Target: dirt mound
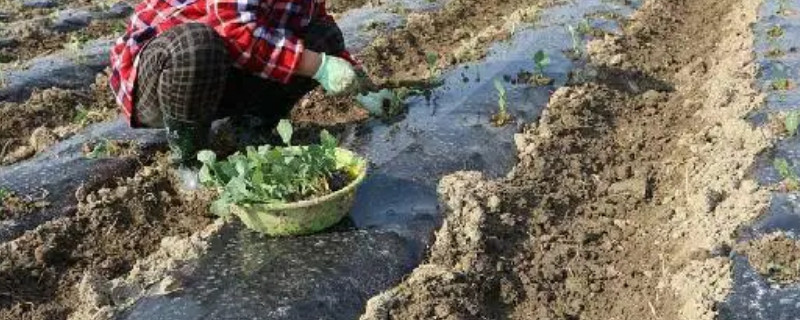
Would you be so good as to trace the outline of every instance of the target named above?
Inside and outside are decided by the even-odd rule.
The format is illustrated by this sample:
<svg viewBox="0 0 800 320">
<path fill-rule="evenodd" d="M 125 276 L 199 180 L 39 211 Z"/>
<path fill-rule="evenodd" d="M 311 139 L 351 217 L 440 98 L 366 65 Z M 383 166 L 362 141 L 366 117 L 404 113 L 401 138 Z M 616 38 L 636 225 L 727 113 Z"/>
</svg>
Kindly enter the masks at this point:
<svg viewBox="0 0 800 320">
<path fill-rule="evenodd" d="M 751 264 L 758 272 L 772 281 L 785 284 L 797 282 L 800 278 L 800 242 L 791 238 L 785 234 L 781 233 L 774 233 L 744 244 L 739 250 L 748 257 Z"/>
<path fill-rule="evenodd" d="M 207 197 L 181 196 L 172 186 L 166 164 L 160 162 L 154 166 L 145 167 L 133 177 L 120 182 L 117 187 L 101 189 L 88 195 L 76 194 L 82 200 L 75 215 L 48 222 L 13 241 L 0 244 L 0 319 L 66 319 L 86 301 L 77 298 L 81 282 L 95 282 L 111 280 L 128 274 L 137 262 L 159 250 L 162 240 L 176 236 L 186 237 L 206 227 L 213 220 L 209 217 Z"/>
<path fill-rule="evenodd" d="M 728 246 L 737 227 L 763 211 L 768 195 L 745 177 L 757 154 L 769 146 L 770 133 L 754 128 L 742 119 L 763 100 L 754 87 L 756 69 L 752 59 L 752 35 L 748 25 L 755 20 L 759 1 L 745 0 L 707 1 L 649 0 L 631 19 L 622 36 L 609 36 L 589 44 L 590 67 L 599 73 L 595 80 L 557 90 L 538 125 L 532 125 L 516 138 L 520 162 L 504 180 L 486 181 L 474 174 L 460 173 L 443 180 L 439 190 L 447 209 L 445 224 L 439 232 L 428 261 L 396 288 L 372 299 L 362 319 L 714 319 L 715 305 L 730 287 L 729 260 L 719 249 Z"/>
<path fill-rule="evenodd" d="M 99 74 L 94 85 L 88 90 L 69 90 L 54 88 L 37 91 L 25 103 L 0 102 L 0 165 L 7 165 L 27 158 L 59 141 L 74 135 L 89 124 L 109 120 L 116 116 L 117 110 L 107 85 L 107 78 L 105 74 Z"/>
<path fill-rule="evenodd" d="M 535 22 L 539 8 L 555 3 L 557 1 L 543 0 L 532 1 L 526 0 L 494 1 L 489 2 L 476 0 L 449 0 L 442 9 L 429 12 L 408 14 L 406 26 L 384 37 L 380 37 L 358 55 L 376 82 L 391 85 L 403 85 L 416 84 L 429 78 L 428 54 L 435 54 L 439 57 L 435 66 L 441 68 L 468 61 L 477 60 L 485 55 L 485 51 L 491 43 L 508 38 L 516 26 L 524 22 Z"/>
</svg>

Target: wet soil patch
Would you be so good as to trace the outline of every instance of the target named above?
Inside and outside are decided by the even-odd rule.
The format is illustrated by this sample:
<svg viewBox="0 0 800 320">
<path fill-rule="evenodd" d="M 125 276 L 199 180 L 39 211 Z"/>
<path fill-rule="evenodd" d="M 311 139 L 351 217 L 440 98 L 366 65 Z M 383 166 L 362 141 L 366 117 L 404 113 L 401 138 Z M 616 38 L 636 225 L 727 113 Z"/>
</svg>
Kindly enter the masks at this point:
<svg viewBox="0 0 800 320">
<path fill-rule="evenodd" d="M 0 245 L 0 319 L 66 319 L 86 298 L 79 295 L 78 286 L 87 274 L 108 280 L 125 275 L 137 261 L 156 251 L 163 238 L 173 236 L 187 236 L 202 229 L 212 221 L 208 212 L 208 201 L 194 196 L 181 195 L 174 189 L 165 164 L 160 162 L 154 166 L 144 167 L 134 177 L 121 180 L 117 187 L 101 189 L 87 195 L 76 194 L 82 199 L 74 216 L 65 217 L 48 222 L 12 241 Z"/>
</svg>

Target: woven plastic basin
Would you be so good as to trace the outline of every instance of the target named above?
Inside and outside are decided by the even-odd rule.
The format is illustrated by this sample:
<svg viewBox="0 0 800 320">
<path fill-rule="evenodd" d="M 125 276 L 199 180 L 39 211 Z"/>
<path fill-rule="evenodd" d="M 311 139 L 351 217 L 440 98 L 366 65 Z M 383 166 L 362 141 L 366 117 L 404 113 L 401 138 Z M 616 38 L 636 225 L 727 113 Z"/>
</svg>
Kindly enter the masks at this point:
<svg viewBox="0 0 800 320">
<path fill-rule="evenodd" d="M 231 210 L 249 229 L 272 236 L 304 235 L 318 232 L 334 225 L 347 215 L 352 207 L 358 186 L 362 183 L 366 175 L 367 167 L 366 161 L 351 151 L 338 148 L 336 152 L 338 170 L 344 171 L 349 174 L 352 180 L 347 186 L 335 192 L 322 197 L 298 202 L 278 204 L 258 204 L 232 205 Z"/>
</svg>

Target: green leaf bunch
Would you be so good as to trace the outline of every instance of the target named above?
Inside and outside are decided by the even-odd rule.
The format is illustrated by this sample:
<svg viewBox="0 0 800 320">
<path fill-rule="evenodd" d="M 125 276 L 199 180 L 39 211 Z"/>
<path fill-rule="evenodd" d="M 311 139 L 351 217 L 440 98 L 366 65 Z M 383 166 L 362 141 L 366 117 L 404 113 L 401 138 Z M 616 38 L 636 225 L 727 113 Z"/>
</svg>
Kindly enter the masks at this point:
<svg viewBox="0 0 800 320">
<path fill-rule="evenodd" d="M 292 133 L 291 123 L 283 119 L 276 129 L 287 147 L 276 147 L 268 145 L 256 147 L 248 146 L 243 154 L 238 152 L 219 162 L 214 152 L 205 150 L 198 153 L 198 160 L 203 164 L 199 173 L 199 181 L 206 186 L 220 189 L 220 196 L 212 205 L 212 212 L 223 216 L 228 215 L 230 204 L 265 204 L 294 202 L 326 194 L 331 192 L 328 180 L 337 169 L 336 152 L 337 140 L 326 131 L 321 132 L 321 144 L 294 147 L 290 145 Z"/>
</svg>

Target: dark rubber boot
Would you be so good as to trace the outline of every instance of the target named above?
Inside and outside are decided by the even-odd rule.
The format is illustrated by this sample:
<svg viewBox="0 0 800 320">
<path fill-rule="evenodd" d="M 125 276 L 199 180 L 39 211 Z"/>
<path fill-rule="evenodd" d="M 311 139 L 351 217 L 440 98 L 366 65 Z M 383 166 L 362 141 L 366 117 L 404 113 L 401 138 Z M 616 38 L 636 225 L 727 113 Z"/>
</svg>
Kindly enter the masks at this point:
<svg viewBox="0 0 800 320">
<path fill-rule="evenodd" d="M 197 152 L 205 148 L 208 142 L 209 125 L 203 125 L 196 123 L 188 122 L 175 119 L 165 118 L 165 125 L 168 145 L 171 152 L 170 159 L 171 164 L 182 167 L 196 167 L 199 163 L 196 158 Z"/>
</svg>

